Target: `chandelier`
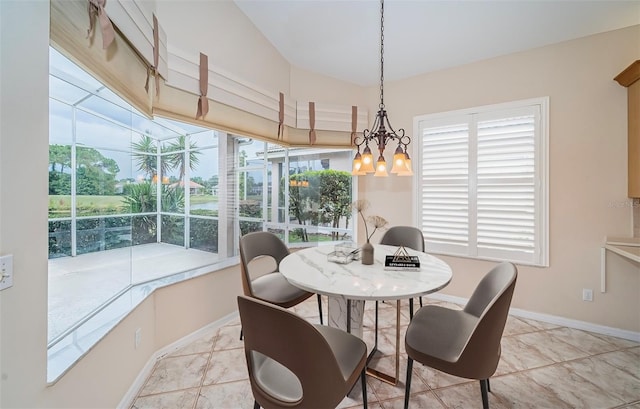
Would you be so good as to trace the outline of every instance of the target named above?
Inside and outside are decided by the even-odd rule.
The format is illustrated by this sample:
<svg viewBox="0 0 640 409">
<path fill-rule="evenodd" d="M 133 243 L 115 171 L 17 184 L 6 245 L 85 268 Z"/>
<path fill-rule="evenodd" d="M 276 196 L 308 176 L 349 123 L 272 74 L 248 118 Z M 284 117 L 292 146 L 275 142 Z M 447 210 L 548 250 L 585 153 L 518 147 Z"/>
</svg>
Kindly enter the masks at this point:
<svg viewBox="0 0 640 409">
<path fill-rule="evenodd" d="M 404 129 L 398 129 L 397 133 L 390 124 L 384 104 L 384 91 L 383 87 L 384 81 L 384 0 L 381 0 L 380 41 L 380 102 L 377 114 L 371 130 L 365 129 L 362 135 L 355 138 L 354 143 L 357 147 L 357 152 L 353 160 L 352 175 L 365 175 L 372 172 L 377 177 L 388 177 L 387 165 L 384 156 L 384 151 L 388 143 L 392 141 L 398 143 L 393 158 L 391 173 L 401 176 L 412 176 L 411 161 L 407 149 L 412 138 L 405 135 Z M 379 155 L 375 163 L 369 143 L 377 145 Z M 361 154 L 361 148 L 364 144 L 364 147 Z"/>
</svg>

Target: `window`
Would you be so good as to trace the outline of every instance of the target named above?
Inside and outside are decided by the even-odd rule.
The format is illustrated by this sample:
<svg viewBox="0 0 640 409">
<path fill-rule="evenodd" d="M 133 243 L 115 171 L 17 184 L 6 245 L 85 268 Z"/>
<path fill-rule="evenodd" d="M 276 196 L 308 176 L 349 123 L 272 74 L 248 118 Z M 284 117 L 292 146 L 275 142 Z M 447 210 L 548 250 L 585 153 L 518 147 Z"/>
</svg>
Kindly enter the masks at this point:
<svg viewBox="0 0 640 409">
<path fill-rule="evenodd" d="M 352 202 L 351 149 L 288 148 L 164 118 L 149 119 L 55 50 L 50 48 L 49 245 L 48 380 L 54 379 L 93 345 L 103 335 L 155 288 L 230 265 L 238 254 L 239 235 L 252 231 L 273 231 L 289 245 L 298 246 L 349 240 L 354 236 L 348 206 Z"/>
<path fill-rule="evenodd" d="M 424 234 L 428 251 L 441 254 L 495 260 L 504 260 L 540 266 L 548 266 L 547 134 L 548 98 L 536 99 L 417 117 L 415 121 L 416 133 L 420 137 L 418 166 L 420 177 L 416 178 L 418 195 L 417 218 Z"/>
</svg>

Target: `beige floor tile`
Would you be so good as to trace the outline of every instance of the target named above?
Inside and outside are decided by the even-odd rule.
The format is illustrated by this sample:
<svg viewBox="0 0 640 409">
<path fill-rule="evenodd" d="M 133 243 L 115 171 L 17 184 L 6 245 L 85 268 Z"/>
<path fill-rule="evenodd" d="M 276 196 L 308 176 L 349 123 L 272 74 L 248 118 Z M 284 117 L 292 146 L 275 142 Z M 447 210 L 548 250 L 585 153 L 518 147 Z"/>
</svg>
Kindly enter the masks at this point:
<svg viewBox="0 0 640 409">
<path fill-rule="evenodd" d="M 244 349 L 237 349 L 225 350 L 217 352 L 212 356 L 204 378 L 203 385 L 207 385 L 248 379 L 248 373 Z"/>
<path fill-rule="evenodd" d="M 576 408 L 609 408 L 617 406 L 626 402 L 613 395 L 608 393 L 608 391 L 598 386 L 597 375 L 595 374 L 585 378 L 583 373 L 577 373 L 566 367 L 558 365 L 551 366 L 530 371 L 526 373 L 530 383 L 534 383 L 543 387 L 571 407 Z"/>
<path fill-rule="evenodd" d="M 195 354 L 200 353 L 205 353 L 211 352 L 217 336 L 217 331 L 210 334 L 205 335 L 198 339 L 192 342 L 188 345 L 174 352 L 167 356 L 179 356 Z"/>
<path fill-rule="evenodd" d="M 337 406 L 338 409 L 355 408 L 362 407 L 363 405 L 361 381 L 359 377 L 352 389 Z M 367 382 L 367 403 L 368 403 L 376 399 L 371 390 Z"/>
<path fill-rule="evenodd" d="M 218 384 L 210 385 L 202 387 L 196 403 L 195 409 L 222 409 L 226 408 L 243 409 L 252 409 L 254 402 L 249 380 Z"/>
<path fill-rule="evenodd" d="M 431 389 L 436 389 L 453 385 L 472 382 L 471 380 L 458 377 L 441 372 L 423 365 L 415 361 L 413 366 L 414 380 L 417 374 Z M 414 381 L 412 381 L 412 391 L 414 391 L 413 386 Z"/>
<path fill-rule="evenodd" d="M 529 333 L 537 331 L 539 330 L 526 321 L 516 317 L 508 316 L 503 335 L 506 336 Z"/>
<path fill-rule="evenodd" d="M 618 368 L 608 362 L 609 354 L 604 354 L 596 356 L 574 361 L 564 363 L 561 365 L 587 379 L 593 379 L 598 386 L 626 403 L 634 402 L 640 398 L 640 380 L 624 370 Z"/>
<path fill-rule="evenodd" d="M 613 351 L 619 349 L 616 345 L 601 338 L 584 331 L 565 327 L 557 328 L 547 332 L 553 337 L 573 346 L 589 354 L 596 354 Z"/>
<path fill-rule="evenodd" d="M 550 347 L 532 342 L 525 342 L 523 338 L 533 334 L 524 334 L 502 338 L 501 347 L 502 351 L 501 356 L 496 373 L 498 375 L 517 372 L 518 371 L 544 366 L 557 362 L 548 355 L 546 350 Z"/>
<path fill-rule="evenodd" d="M 568 343 L 562 338 L 556 336 L 555 330 L 549 330 L 549 331 L 529 333 L 515 336 L 518 341 L 538 351 L 542 356 L 550 358 L 553 362 L 560 362 L 573 359 L 581 358 L 589 355 L 589 353 L 573 345 Z"/>
<path fill-rule="evenodd" d="M 539 321 L 520 317 L 517 318 L 525 322 L 539 330 L 547 330 L 557 328 L 561 327 L 560 326 L 555 324 Z"/>
<path fill-rule="evenodd" d="M 419 408 L 440 409 L 444 408 L 443 404 L 436 397 L 432 391 L 424 391 L 423 392 L 411 393 L 410 396 L 409 404 L 411 408 Z M 404 395 L 403 397 L 387 400 L 381 402 L 382 408 L 387 409 L 402 409 L 404 406 Z"/>
<path fill-rule="evenodd" d="M 600 358 L 604 359 L 609 364 L 628 373 L 633 376 L 640 380 L 640 356 L 636 355 L 630 350 L 622 350 L 601 355 Z"/>
<path fill-rule="evenodd" d="M 526 371 L 519 373 L 491 378 L 491 394 L 498 398 L 506 407 L 516 409 L 575 409 L 575 408 L 557 397 L 553 392 L 531 381 Z"/>
<path fill-rule="evenodd" d="M 479 380 L 474 382 L 466 383 L 440 389 L 434 391 L 438 398 L 444 403 L 447 408 L 463 409 L 476 408 L 482 407 L 482 400 Z M 489 406 L 492 409 L 505 409 L 509 407 L 502 402 L 496 395 L 490 393 L 488 394 Z"/>
<path fill-rule="evenodd" d="M 244 348 L 244 343 L 240 339 L 241 325 L 233 325 L 231 326 L 225 326 L 219 329 L 217 335 L 213 349 L 214 351 L 218 351 L 227 349 L 240 348 Z"/>
<path fill-rule="evenodd" d="M 131 408 L 132 409 L 192 409 L 198 395 L 198 389 L 196 388 L 145 396 L 137 398 Z"/>
<path fill-rule="evenodd" d="M 590 333 L 592 335 L 614 345 L 620 348 L 630 348 L 635 347 L 640 345 L 640 343 L 633 341 L 615 337 L 602 334 Z"/>
<path fill-rule="evenodd" d="M 199 354 L 175 357 L 167 357 L 159 361 L 139 394 L 141 396 L 163 392 L 173 391 L 200 386 L 209 357 L 209 354 Z"/>
</svg>

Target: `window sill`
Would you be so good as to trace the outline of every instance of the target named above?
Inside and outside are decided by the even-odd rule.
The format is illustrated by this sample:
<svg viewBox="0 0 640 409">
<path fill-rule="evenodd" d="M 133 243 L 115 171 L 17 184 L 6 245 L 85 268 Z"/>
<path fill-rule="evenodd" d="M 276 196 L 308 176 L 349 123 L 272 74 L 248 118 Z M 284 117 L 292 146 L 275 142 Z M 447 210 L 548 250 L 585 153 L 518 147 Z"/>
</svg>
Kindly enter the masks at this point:
<svg viewBox="0 0 640 409">
<path fill-rule="evenodd" d="M 157 289 L 179 282 L 223 269 L 238 264 L 238 257 L 231 257 L 218 263 L 174 274 L 134 285 L 122 293 L 105 307 L 77 328 L 48 349 L 47 354 L 47 386 L 53 385 L 63 376 L 103 338 L 121 322 L 124 318 Z"/>
</svg>

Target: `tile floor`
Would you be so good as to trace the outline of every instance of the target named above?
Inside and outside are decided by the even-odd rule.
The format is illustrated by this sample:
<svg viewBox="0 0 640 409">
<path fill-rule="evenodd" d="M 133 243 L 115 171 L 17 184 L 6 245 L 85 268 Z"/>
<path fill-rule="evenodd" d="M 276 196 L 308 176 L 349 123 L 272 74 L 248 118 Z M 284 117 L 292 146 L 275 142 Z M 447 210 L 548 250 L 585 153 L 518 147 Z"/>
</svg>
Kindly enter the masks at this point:
<svg viewBox="0 0 640 409">
<path fill-rule="evenodd" d="M 630 341 L 510 316 L 502 339 L 502 357 L 496 373 L 491 379 L 490 407 L 494 409 L 509 408 L 586 408 L 590 409 L 621 408 L 640 409 L 640 344 Z M 253 399 L 247 375 L 242 342 L 239 338 L 240 327 L 239 320 L 235 320 L 177 351 L 158 360 L 153 370 L 131 405 L 131 409 L 156 408 L 253 408 Z M 479 383 L 437 372 L 416 363 L 413 376 L 410 405 L 414 408 L 480 408 L 481 404 Z M 401 344 L 400 383 L 395 387 L 368 376 L 367 388 L 369 408 L 379 409 L 401 408 L 403 404 L 406 363 L 404 348 L 404 331 L 408 322 L 408 306 L 403 304 L 401 314 Z M 380 304 L 380 333 L 378 357 L 373 359 L 371 365 L 392 374 L 395 333 L 395 302 Z M 317 302 L 315 296 L 291 310 L 313 322 L 318 323 Z M 370 349 L 373 344 L 373 303 L 366 303 L 364 337 Z M 340 408 L 362 408 L 361 389 L 357 384 L 352 393 L 341 402 Z M 459 308 L 457 305 L 428 299 L 424 301 Z"/>
</svg>

